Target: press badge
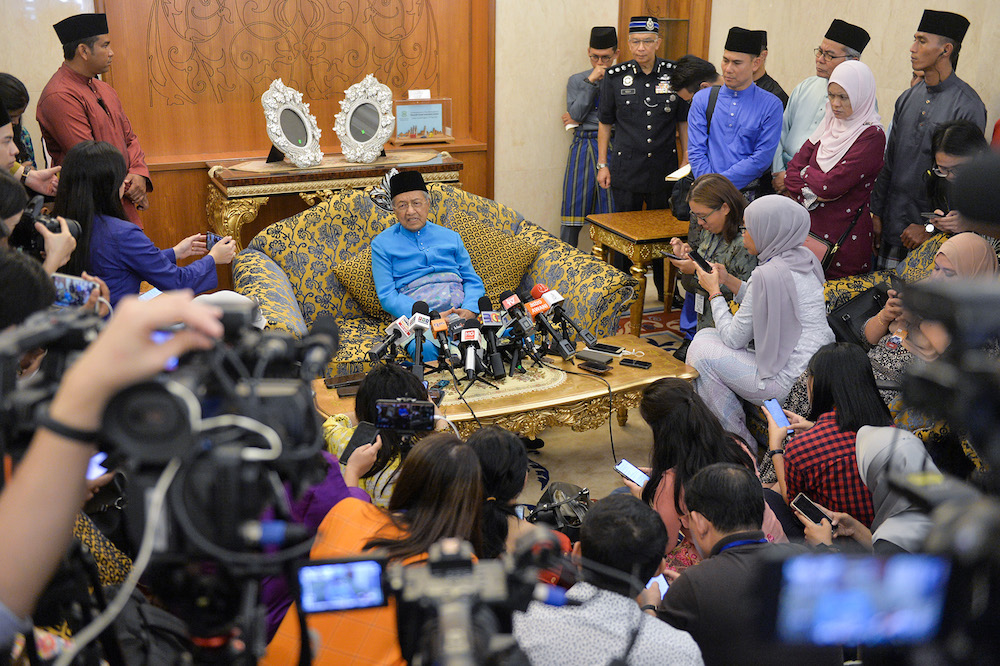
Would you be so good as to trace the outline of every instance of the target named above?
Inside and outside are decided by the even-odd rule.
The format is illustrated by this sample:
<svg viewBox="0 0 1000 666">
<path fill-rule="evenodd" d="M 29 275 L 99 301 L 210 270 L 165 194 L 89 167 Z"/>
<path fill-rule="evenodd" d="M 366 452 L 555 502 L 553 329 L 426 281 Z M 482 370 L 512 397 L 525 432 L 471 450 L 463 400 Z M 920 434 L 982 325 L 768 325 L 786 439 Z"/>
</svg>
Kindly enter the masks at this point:
<svg viewBox="0 0 1000 666">
<path fill-rule="evenodd" d="M 703 315 L 705 310 L 705 296 L 700 293 L 695 293 L 695 302 L 694 306 L 695 310 L 698 315 Z"/>
</svg>

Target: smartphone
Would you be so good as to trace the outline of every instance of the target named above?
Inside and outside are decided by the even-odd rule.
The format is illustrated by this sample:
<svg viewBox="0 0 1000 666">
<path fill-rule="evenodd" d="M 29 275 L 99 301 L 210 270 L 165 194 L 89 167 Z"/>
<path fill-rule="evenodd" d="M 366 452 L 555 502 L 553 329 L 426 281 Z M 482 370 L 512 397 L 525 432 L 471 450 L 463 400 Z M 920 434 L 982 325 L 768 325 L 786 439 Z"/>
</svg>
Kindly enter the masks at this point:
<svg viewBox="0 0 1000 666">
<path fill-rule="evenodd" d="M 365 373 L 353 373 L 355 374 L 326 376 L 324 379 L 324 383 L 327 389 L 338 388 L 344 386 L 359 384 L 362 382 L 365 377 Z"/>
<path fill-rule="evenodd" d="M 339 459 L 340 463 L 346 465 L 348 460 L 351 455 L 357 448 L 373 443 L 379 433 L 375 425 L 369 422 L 362 421 L 357 426 L 349 442 L 342 453 Z"/>
<path fill-rule="evenodd" d="M 668 259 L 676 260 L 681 261 L 686 260 L 670 252 L 665 251 L 661 251 L 662 256 Z"/>
<path fill-rule="evenodd" d="M 706 272 L 712 272 L 713 270 L 712 266 L 703 258 L 697 250 L 691 249 L 688 254 L 688 258 L 692 260 L 701 268 Z"/>
<path fill-rule="evenodd" d="M 629 358 L 622 358 L 619 362 L 621 366 L 634 367 L 642 369 L 648 369 L 652 366 L 652 362 L 642 361 L 638 360 Z"/>
<path fill-rule="evenodd" d="M 669 584 L 664 575 L 660 574 L 650 579 L 645 587 L 648 589 L 655 583 L 659 584 L 659 589 L 661 596 L 661 601 L 669 588 Z"/>
<path fill-rule="evenodd" d="M 58 273 L 54 273 L 52 277 L 56 293 L 54 305 L 62 307 L 79 307 L 85 305 L 92 292 L 97 288 L 97 284 L 79 277 Z"/>
<path fill-rule="evenodd" d="M 778 426 L 779 427 L 789 427 L 790 423 L 786 415 L 783 411 L 780 405 L 776 399 L 764 400 L 764 405 Z"/>
<path fill-rule="evenodd" d="M 431 401 L 407 400 L 377 400 L 376 405 L 376 414 L 375 427 L 391 429 L 403 432 L 411 432 L 432 430 L 434 426 L 435 406 Z"/>
<path fill-rule="evenodd" d="M 306 613 L 316 613 L 380 607 L 388 604 L 389 591 L 384 574 L 386 560 L 378 558 L 344 558 L 309 562 L 298 569 L 299 601 L 301 609 Z"/>
<path fill-rule="evenodd" d="M 645 485 L 649 480 L 650 477 L 624 458 L 613 468 L 622 476 L 640 487 Z"/>
<path fill-rule="evenodd" d="M 210 232 L 206 232 L 206 248 L 209 252 L 213 248 L 215 244 L 221 241 L 223 237 L 215 233 L 208 231 Z"/>
<path fill-rule="evenodd" d="M 87 480 L 93 480 L 107 473 L 108 469 L 101 464 L 107 459 L 107 453 L 103 452 L 98 452 L 90 458 L 86 475 Z"/>
<path fill-rule="evenodd" d="M 791 503 L 792 507 L 816 524 L 821 524 L 824 519 L 830 521 L 830 517 L 803 493 L 799 493 Z"/>
<path fill-rule="evenodd" d="M 587 360 L 579 364 L 577 367 L 584 370 L 597 374 L 603 374 L 607 372 L 611 369 L 611 366 L 606 363 L 591 360 Z"/>
<path fill-rule="evenodd" d="M 931 212 L 921 212 L 920 215 L 925 219 L 932 219 L 940 217 L 943 217 L 943 215 L 937 213 Z"/>
<path fill-rule="evenodd" d="M 624 351 L 622 347 L 615 346 L 604 343 L 597 343 L 589 346 L 590 349 L 601 352 L 618 356 Z"/>
</svg>

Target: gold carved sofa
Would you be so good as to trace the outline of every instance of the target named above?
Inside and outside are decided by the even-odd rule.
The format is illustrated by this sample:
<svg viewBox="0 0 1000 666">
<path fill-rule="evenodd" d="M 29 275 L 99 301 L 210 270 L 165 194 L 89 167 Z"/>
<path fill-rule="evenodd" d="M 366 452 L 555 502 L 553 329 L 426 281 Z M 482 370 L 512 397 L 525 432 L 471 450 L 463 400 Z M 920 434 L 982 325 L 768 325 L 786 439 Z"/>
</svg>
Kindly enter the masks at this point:
<svg viewBox="0 0 1000 666">
<path fill-rule="evenodd" d="M 350 366 L 341 370 L 358 371 L 367 351 L 384 336 L 384 327 L 393 320 L 379 305 L 370 276 L 370 240 L 396 222 L 394 216 L 375 205 L 365 190 L 342 190 L 325 202 L 264 228 L 232 262 L 234 290 L 257 299 L 271 329 L 284 330 L 303 337 L 317 316 L 325 312 L 334 316 L 340 328 L 341 344 L 334 362 Z M 539 282 L 559 291 L 565 298 L 564 307 L 569 315 L 600 338 L 615 334 L 620 314 L 628 309 L 635 297 L 636 280 L 585 253 L 572 248 L 506 206 L 448 185 L 430 184 L 431 207 L 430 220 L 459 232 L 472 256 L 474 268 L 483 279 L 494 307 L 499 309 L 498 296 L 504 288 L 523 293 Z"/>
</svg>

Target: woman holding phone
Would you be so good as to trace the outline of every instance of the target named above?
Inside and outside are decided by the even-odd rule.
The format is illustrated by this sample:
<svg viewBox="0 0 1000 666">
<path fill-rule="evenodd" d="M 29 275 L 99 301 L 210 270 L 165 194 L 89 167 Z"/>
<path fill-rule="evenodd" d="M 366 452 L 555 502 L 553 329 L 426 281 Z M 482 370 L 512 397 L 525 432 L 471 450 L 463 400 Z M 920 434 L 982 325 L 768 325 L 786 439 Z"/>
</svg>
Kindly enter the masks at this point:
<svg viewBox="0 0 1000 666">
<path fill-rule="evenodd" d="M 824 276 L 816 255 L 803 246 L 810 229 L 809 215 L 803 207 L 787 197 L 768 195 L 755 200 L 745 210 L 742 230 L 745 247 L 760 261 L 748 280 L 737 288 L 735 300 L 741 305 L 736 314 L 732 314 L 720 290 L 720 272 L 698 269 L 699 283 L 708 292 L 716 326 L 698 331 L 689 350 L 687 362 L 700 372 L 694 384 L 698 393 L 719 418 L 725 428 L 749 442 L 754 441 L 746 425 L 742 399 L 759 404 L 769 398 L 784 399 L 795 380 L 805 370 L 810 358 L 823 345 L 835 340 L 827 321 L 823 291 Z"/>
<path fill-rule="evenodd" d="M 790 422 L 790 427 L 779 427 L 771 413 L 763 410 L 768 423 L 769 445 L 768 456 L 773 460 L 781 495 L 788 504 L 801 492 L 830 510 L 848 513 L 858 518 L 864 525 L 869 526 L 874 518 L 871 496 L 859 475 L 856 461 L 855 446 L 858 430 L 865 426 L 892 426 L 892 418 L 877 389 L 870 362 L 864 351 L 855 344 L 841 342 L 824 345 L 810 360 L 806 374 L 810 408 L 805 418 L 793 412 L 784 412 Z M 790 431 L 795 431 L 795 436 L 785 442 Z"/>
<path fill-rule="evenodd" d="M 715 325 L 711 308 L 707 302 L 708 293 L 698 284 L 695 262 L 688 257 L 692 249 L 719 271 L 721 292 L 727 301 L 731 301 L 743 280 L 748 279 L 758 260 L 746 250 L 740 230 L 743 220 L 743 213 L 747 203 L 745 198 L 726 177 L 719 174 L 705 174 L 695 180 L 689 192 L 688 201 L 691 212 L 691 222 L 687 243 L 675 237 L 670 240 L 674 255 L 681 259 L 669 259 L 681 273 L 681 283 L 686 293 L 680 324 L 686 340 L 681 349 L 686 349 L 697 330 Z"/>
<path fill-rule="evenodd" d="M 59 188 L 56 196 L 54 214 L 77 220 L 81 225 L 82 233 L 72 257 L 64 270 L 79 276 L 84 270 L 104 280 L 108 287 L 112 306 L 126 294 L 138 294 L 141 283 L 145 280 L 160 290 L 192 289 L 196 294 L 217 287 L 216 264 L 230 264 L 235 253 L 235 244 L 230 236 L 215 245 L 207 255 L 183 267 L 176 264 L 179 260 L 206 254 L 205 235 L 200 233 L 187 237 L 171 248 L 163 250 L 158 249 L 139 227 L 127 220 L 121 201 L 127 170 L 125 159 L 114 146 L 106 142 L 83 141 L 67 152 L 62 166 Z"/>
</svg>

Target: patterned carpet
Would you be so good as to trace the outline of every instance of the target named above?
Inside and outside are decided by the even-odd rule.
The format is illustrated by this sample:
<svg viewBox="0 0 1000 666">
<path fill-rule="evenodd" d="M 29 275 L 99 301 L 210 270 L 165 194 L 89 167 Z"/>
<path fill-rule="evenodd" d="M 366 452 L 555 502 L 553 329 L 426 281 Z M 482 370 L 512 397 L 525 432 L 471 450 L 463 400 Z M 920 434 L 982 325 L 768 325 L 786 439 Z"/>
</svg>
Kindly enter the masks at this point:
<svg viewBox="0 0 1000 666">
<path fill-rule="evenodd" d="M 642 330 L 640 337 L 662 348 L 672 350 L 677 348 L 683 338 L 679 328 L 680 309 L 673 309 L 668 313 L 663 312 L 663 303 L 656 303 L 652 305 L 647 301 L 642 320 Z M 630 314 L 626 314 L 621 317 L 618 326 L 618 334 L 630 334 L 632 329 Z"/>
</svg>

